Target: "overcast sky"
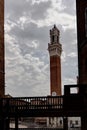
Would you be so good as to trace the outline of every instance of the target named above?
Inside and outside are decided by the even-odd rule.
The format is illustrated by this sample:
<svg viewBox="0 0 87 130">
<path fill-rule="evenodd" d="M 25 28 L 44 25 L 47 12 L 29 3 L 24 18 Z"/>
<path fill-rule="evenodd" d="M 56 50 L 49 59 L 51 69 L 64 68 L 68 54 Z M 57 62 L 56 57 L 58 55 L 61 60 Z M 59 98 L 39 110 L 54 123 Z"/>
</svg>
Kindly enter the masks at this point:
<svg viewBox="0 0 87 130">
<path fill-rule="evenodd" d="M 48 46 L 48 44 L 50 41 L 49 35 L 49 31 L 53 26 L 55 23 L 56 25 L 60 31 L 60 43 L 62 44 L 62 48 L 63 50 L 61 58 L 62 66 L 62 91 L 63 89 L 64 84 L 72 84 L 76 83 L 77 69 L 78 64 L 77 61 L 77 55 L 76 22 L 76 9 L 75 0 L 5 0 L 5 42 L 6 72 L 5 74 L 6 78 L 6 94 L 9 94 L 13 96 L 40 96 L 49 95 L 50 93 L 50 81 L 49 60 L 49 54 L 47 50 Z"/>
</svg>

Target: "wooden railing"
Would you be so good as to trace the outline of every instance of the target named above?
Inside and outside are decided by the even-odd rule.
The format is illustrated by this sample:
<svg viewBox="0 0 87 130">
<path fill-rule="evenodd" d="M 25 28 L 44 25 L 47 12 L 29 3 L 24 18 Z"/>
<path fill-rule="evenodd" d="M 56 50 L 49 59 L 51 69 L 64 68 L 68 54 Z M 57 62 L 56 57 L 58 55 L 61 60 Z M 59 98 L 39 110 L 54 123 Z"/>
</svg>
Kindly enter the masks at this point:
<svg viewBox="0 0 87 130">
<path fill-rule="evenodd" d="M 47 97 L 20 97 L 16 98 L 18 97 L 14 98 L 4 98 L 0 100 L 0 104 L 2 108 L 3 111 L 15 112 L 17 110 L 32 110 L 41 109 L 39 110 L 44 109 L 44 110 L 47 109 L 63 109 L 63 96 L 57 96 L 51 97 L 53 96 L 49 96 Z"/>
<path fill-rule="evenodd" d="M 63 130 L 63 128 L 18 128 L 18 130 Z M 15 130 L 15 128 L 10 128 L 10 130 Z M 80 129 L 75 129 L 78 130 Z"/>
<path fill-rule="evenodd" d="M 18 130 L 65 130 L 62 128 L 18 128 Z M 68 130 L 81 130 L 81 127 L 77 127 L 79 128 L 68 128 Z M 15 128 L 10 128 L 10 130 L 15 130 Z"/>
</svg>

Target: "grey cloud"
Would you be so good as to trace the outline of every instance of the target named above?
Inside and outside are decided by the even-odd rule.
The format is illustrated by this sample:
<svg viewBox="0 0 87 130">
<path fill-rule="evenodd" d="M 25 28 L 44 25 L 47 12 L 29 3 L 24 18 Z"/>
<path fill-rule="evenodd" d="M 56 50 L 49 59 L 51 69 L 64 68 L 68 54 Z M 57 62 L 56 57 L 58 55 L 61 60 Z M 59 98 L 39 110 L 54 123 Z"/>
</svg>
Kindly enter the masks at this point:
<svg viewBox="0 0 87 130">
<path fill-rule="evenodd" d="M 40 19 L 38 20 L 43 19 L 47 17 L 47 11 L 51 6 L 52 2 L 51 4 L 51 1 L 45 1 L 47 2 L 43 1 L 45 2 L 40 2 L 39 4 L 35 3 L 33 7 L 32 14 L 32 18 L 35 20 L 37 20 Z"/>
<path fill-rule="evenodd" d="M 71 0 L 67 1 L 68 0 L 62 0 L 62 4 L 66 6 L 68 8 L 72 6 L 74 6 L 75 0 Z"/>
<path fill-rule="evenodd" d="M 31 8 L 30 4 L 26 4 L 26 1 L 24 0 L 18 0 L 17 2 L 10 0 L 8 1 L 10 2 L 6 1 L 5 2 L 5 7 L 6 17 L 8 14 L 10 18 L 13 19 L 16 21 L 17 21 L 19 17 L 23 15 L 23 11 L 24 13 L 30 6 Z M 14 19 L 14 18 L 15 18 L 16 19 Z"/>
<path fill-rule="evenodd" d="M 65 12 L 71 15 L 75 15 L 76 11 L 75 6 L 76 2 L 75 4 L 75 0 L 62 0 L 61 6 L 62 5 L 66 6 L 65 7 L 63 11 L 62 9 L 62 12 Z M 72 7 L 73 7 L 73 8 L 72 9 Z"/>
<path fill-rule="evenodd" d="M 64 53 L 65 53 L 65 59 L 66 60 L 62 61 L 62 77 L 63 85 L 66 84 L 71 84 L 75 82 L 76 80 L 76 76 L 78 75 L 77 64 L 78 64 L 77 61 L 77 50 L 76 35 L 76 30 L 74 29 L 68 29 L 64 31 L 61 27 L 61 41 L 60 41 L 62 45 Z M 71 55 L 74 54 L 74 56 Z"/>
<path fill-rule="evenodd" d="M 62 29 L 61 34 L 61 38 L 62 36 L 61 41 L 61 42 L 63 46 L 63 49 L 67 54 L 74 51 L 77 51 L 77 47 L 76 38 L 76 30 L 74 29 L 68 29 L 64 31 Z"/>
<path fill-rule="evenodd" d="M 6 63 L 6 86 L 7 84 L 6 92 L 8 92 L 12 94 L 14 96 L 20 95 L 21 96 L 25 95 L 28 96 L 34 96 L 36 90 L 36 95 L 40 95 L 39 91 L 38 91 L 42 85 L 43 91 L 42 89 L 43 96 L 44 94 L 44 89 L 47 89 L 46 94 L 48 93 L 49 87 L 47 87 L 48 85 L 44 87 L 43 86 L 43 82 L 45 82 L 49 80 L 49 74 L 46 73 L 48 72 L 47 69 L 48 69 L 47 66 L 48 63 L 45 63 L 45 61 L 40 59 L 38 59 L 40 58 L 36 56 L 32 56 L 28 51 L 28 54 L 25 54 L 25 56 L 22 55 L 22 53 L 18 53 L 18 55 L 19 56 L 15 57 L 15 54 L 14 54 L 13 58 L 10 58 L 10 54 L 9 57 L 7 54 L 6 58 L 7 56 Z M 21 87 L 21 92 L 16 91 L 17 89 L 18 91 Z M 12 51 L 14 52 L 12 53 L 17 53 L 16 52 Z M 14 47 L 14 46 L 15 45 L 11 46 Z M 20 47 L 18 46 L 17 46 L 18 48 Z M 35 89 L 38 88 L 38 90 Z M 7 48 L 9 45 L 8 43 L 8 45 Z M 47 83 L 49 84 L 48 81 Z M 45 58 L 46 60 L 46 57 Z"/>
<path fill-rule="evenodd" d="M 18 25 L 13 28 L 12 28 L 12 30 L 10 31 L 10 34 L 15 35 L 16 36 L 16 38 L 18 37 L 18 38 L 20 38 L 20 39 L 29 39 L 30 40 L 39 38 L 39 37 L 42 38 L 43 35 L 42 35 L 43 29 L 41 30 L 42 29 L 37 27 L 37 24 L 35 24 L 31 22 L 31 23 L 28 23 L 28 24 L 27 23 L 24 25 L 24 27 L 23 27 L 24 29 L 23 29 Z M 42 31 L 42 32 L 41 32 Z"/>
<path fill-rule="evenodd" d="M 18 21 L 20 17 L 25 16 L 28 18 L 29 17 L 30 17 L 35 20 L 42 19 L 46 18 L 47 16 L 46 11 L 47 13 L 48 8 L 52 7 L 51 6 L 51 1 L 47 1 L 41 2 L 38 4 L 39 3 L 32 4 L 32 0 L 28 0 L 30 1 L 28 2 L 24 0 L 18 0 L 17 2 L 10 0 L 8 1 L 10 2 L 6 1 L 5 2 L 5 8 L 6 16 L 9 16 L 12 21 L 13 19 L 16 23 Z"/>
<path fill-rule="evenodd" d="M 23 54 L 30 53 L 33 51 L 35 51 L 35 48 L 32 47 L 32 41 L 35 40 L 37 41 L 38 47 L 36 51 L 38 50 L 39 52 L 40 48 L 42 50 L 47 50 L 47 45 L 49 41 L 49 33 L 50 27 L 37 27 L 37 25 L 33 23 L 30 23 L 25 25 L 23 30 L 19 27 L 21 26 L 14 26 L 10 32 L 9 31 L 9 35 L 11 35 L 17 39 L 17 43 L 15 43 L 19 45 L 21 50 L 23 53 Z M 29 47 L 28 45 L 29 43 Z"/>
</svg>

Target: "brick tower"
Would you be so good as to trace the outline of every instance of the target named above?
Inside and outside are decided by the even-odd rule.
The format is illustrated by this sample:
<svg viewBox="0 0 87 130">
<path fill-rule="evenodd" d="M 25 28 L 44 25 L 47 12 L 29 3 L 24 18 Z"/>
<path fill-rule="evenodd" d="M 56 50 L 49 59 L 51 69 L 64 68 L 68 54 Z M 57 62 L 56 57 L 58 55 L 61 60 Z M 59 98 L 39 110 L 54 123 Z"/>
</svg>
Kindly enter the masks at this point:
<svg viewBox="0 0 87 130">
<path fill-rule="evenodd" d="M 82 84 L 87 84 L 87 0 L 76 0 L 77 17 L 77 33 L 78 47 L 78 63 L 79 77 L 79 83 Z"/>
<path fill-rule="evenodd" d="M 59 42 L 59 37 L 60 33 L 55 24 L 54 26 L 50 31 L 50 43 L 48 45 L 48 49 L 50 57 L 50 85 L 51 95 L 57 96 L 55 95 L 61 95 L 61 57 L 62 47 L 60 43 Z"/>
<path fill-rule="evenodd" d="M 0 0 L 0 97 L 3 97 L 5 92 L 5 83 L 4 70 L 4 0 Z"/>
</svg>

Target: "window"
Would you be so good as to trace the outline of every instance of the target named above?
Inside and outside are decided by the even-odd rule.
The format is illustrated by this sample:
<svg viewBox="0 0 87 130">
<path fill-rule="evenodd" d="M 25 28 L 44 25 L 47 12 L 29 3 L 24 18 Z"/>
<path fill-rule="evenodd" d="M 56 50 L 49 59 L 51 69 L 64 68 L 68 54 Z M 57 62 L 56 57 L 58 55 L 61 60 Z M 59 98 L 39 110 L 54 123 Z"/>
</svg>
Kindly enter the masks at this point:
<svg viewBox="0 0 87 130">
<path fill-rule="evenodd" d="M 85 10 L 85 28 L 86 38 L 87 36 L 87 7 Z"/>
<path fill-rule="evenodd" d="M 73 122 L 71 121 L 73 120 L 70 120 L 70 124 L 71 126 Z"/>
<path fill-rule="evenodd" d="M 52 42 L 54 42 L 54 36 L 52 36 Z"/>
<path fill-rule="evenodd" d="M 75 124 L 78 125 L 78 120 L 77 121 L 76 119 Z"/>
<path fill-rule="evenodd" d="M 77 94 L 78 92 L 78 88 L 76 87 L 72 88 L 70 88 L 70 94 Z"/>
<path fill-rule="evenodd" d="M 57 42 L 59 42 L 59 39 L 57 35 Z"/>
<path fill-rule="evenodd" d="M 62 124 L 62 120 L 60 120 L 60 126 Z"/>
</svg>

